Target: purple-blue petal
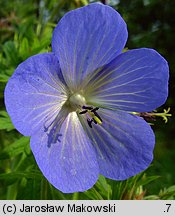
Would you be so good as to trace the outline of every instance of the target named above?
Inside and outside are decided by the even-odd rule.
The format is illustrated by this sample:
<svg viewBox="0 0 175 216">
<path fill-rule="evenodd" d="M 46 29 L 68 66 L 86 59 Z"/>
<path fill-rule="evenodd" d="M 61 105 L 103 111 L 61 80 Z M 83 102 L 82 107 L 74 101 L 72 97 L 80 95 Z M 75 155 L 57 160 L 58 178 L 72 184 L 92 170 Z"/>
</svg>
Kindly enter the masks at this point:
<svg viewBox="0 0 175 216">
<path fill-rule="evenodd" d="M 60 80 L 62 77 L 58 60 L 53 53 L 45 53 L 36 55 L 29 58 L 18 66 L 13 75 L 9 80 L 6 86 L 5 91 L 5 102 L 6 108 L 11 118 L 13 123 L 17 130 L 23 134 L 29 136 L 36 131 L 40 127 L 44 128 L 47 124 L 47 123 L 52 121 L 58 113 L 61 107 L 61 105 L 66 99 L 65 92 L 65 88 L 64 84 Z"/>
<path fill-rule="evenodd" d="M 151 111 L 155 109 L 161 105 L 166 101 L 168 94 L 168 90 L 169 68 L 167 63 L 165 59 L 158 53 L 152 49 L 143 48 L 141 49 L 130 50 L 126 52 L 121 54 L 110 63 L 104 67 L 101 71 L 98 72 L 88 85 L 89 90 L 90 92 L 87 91 L 89 102 L 95 103 L 99 106 L 130 111 L 146 112 Z"/>
<path fill-rule="evenodd" d="M 120 14 L 110 7 L 102 4 L 94 3 L 89 5 L 72 11 L 66 14 L 60 21 L 53 32 L 52 45 L 53 52 L 57 55 L 59 59 L 62 72 L 66 82 L 70 86 L 76 88 L 78 84 L 81 84 L 83 79 L 89 74 L 100 67 L 108 63 L 113 59 L 119 54 L 120 54 L 125 45 L 127 38 L 127 31 L 126 24 L 120 15 Z"/>
<path fill-rule="evenodd" d="M 93 128 L 89 128 L 85 122 L 84 122 L 88 135 L 93 142 L 96 150 L 97 158 L 100 169 L 100 174 L 112 179 L 119 180 L 124 180 L 130 177 L 135 175 L 144 170 L 149 166 L 153 158 L 153 152 L 155 141 L 155 137 L 153 132 L 150 126 L 141 118 L 137 116 L 132 115 L 122 111 L 114 111 L 98 109 L 100 110 L 98 112 L 103 121 L 102 125 L 97 125 L 93 124 Z"/>
<path fill-rule="evenodd" d="M 37 163 L 39 167 L 43 174 L 53 186 L 65 193 L 71 193 L 80 191 L 84 191 L 90 188 L 94 185 L 98 178 L 99 173 L 99 169 L 94 149 L 90 139 L 87 136 L 75 112 L 71 112 L 67 117 L 61 127 L 59 134 L 58 140 L 54 143 L 50 143 L 50 140 L 54 140 L 54 133 L 47 133 L 42 129 L 38 131 L 38 133 L 33 135 L 31 139 L 31 148 Z"/>
</svg>

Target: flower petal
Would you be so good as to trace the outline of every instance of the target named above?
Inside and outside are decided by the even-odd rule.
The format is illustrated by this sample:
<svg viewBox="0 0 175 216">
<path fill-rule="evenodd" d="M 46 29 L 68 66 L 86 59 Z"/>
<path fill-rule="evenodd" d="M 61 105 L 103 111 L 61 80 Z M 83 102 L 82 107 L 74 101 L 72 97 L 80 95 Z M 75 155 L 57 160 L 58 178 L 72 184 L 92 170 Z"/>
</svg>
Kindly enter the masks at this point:
<svg viewBox="0 0 175 216">
<path fill-rule="evenodd" d="M 51 137 L 55 135 L 52 133 L 47 134 L 42 128 L 37 134 L 32 136 L 31 141 L 31 148 L 35 157 L 37 163 L 42 172 L 47 179 L 52 184 L 58 189 L 65 193 L 69 193 L 86 190 L 92 187 L 97 180 L 98 179 L 99 169 L 96 159 L 96 155 L 90 140 L 85 133 L 83 128 L 75 112 L 71 112 L 73 113 L 69 113 L 66 119 L 62 125 L 60 132 L 60 136 L 55 144 L 49 141 L 54 139 Z"/>
<path fill-rule="evenodd" d="M 119 180 L 123 180 L 135 175 L 144 170 L 148 167 L 151 162 L 153 158 L 153 151 L 155 140 L 154 134 L 151 128 L 144 120 L 137 116 L 132 115 L 122 111 L 116 111 L 104 110 L 100 109 L 98 112 L 101 117 L 103 121 L 102 125 L 97 125 L 93 124 L 93 128 L 89 128 L 85 122 L 83 123 L 87 130 L 88 135 L 93 142 L 96 149 L 98 163 L 100 168 L 100 174 L 112 179 Z"/>
<path fill-rule="evenodd" d="M 76 88 L 88 74 L 92 73 L 96 69 L 108 63 L 117 56 L 121 52 L 125 45 L 127 38 L 127 32 L 126 25 L 120 14 L 110 7 L 98 3 L 94 3 L 89 5 L 72 11 L 68 13 L 62 18 L 53 32 L 52 45 L 53 52 L 59 57 L 60 64 L 65 80 L 68 85 Z"/>
<path fill-rule="evenodd" d="M 114 60 L 103 68 L 93 80 L 89 84 L 87 94 L 91 96 L 88 100 L 95 103 L 99 106 L 130 111 L 146 112 L 151 111 L 155 109 L 164 103 L 167 97 L 168 93 L 168 86 L 169 70 L 168 65 L 165 59 L 159 54 L 155 50 L 143 48 L 128 51 L 120 55 Z"/>
<path fill-rule="evenodd" d="M 39 54 L 29 58 L 18 66 L 13 75 L 9 80 L 5 89 L 5 100 L 6 108 L 11 118 L 13 123 L 17 129 L 23 134 L 29 136 L 34 133 L 41 124 L 43 128 L 45 123 L 46 123 L 48 118 L 55 118 L 59 111 L 62 104 L 66 99 L 65 92 L 65 85 L 59 80 L 63 78 L 60 71 L 59 63 L 56 57 L 51 53 L 46 53 L 44 54 Z"/>
</svg>

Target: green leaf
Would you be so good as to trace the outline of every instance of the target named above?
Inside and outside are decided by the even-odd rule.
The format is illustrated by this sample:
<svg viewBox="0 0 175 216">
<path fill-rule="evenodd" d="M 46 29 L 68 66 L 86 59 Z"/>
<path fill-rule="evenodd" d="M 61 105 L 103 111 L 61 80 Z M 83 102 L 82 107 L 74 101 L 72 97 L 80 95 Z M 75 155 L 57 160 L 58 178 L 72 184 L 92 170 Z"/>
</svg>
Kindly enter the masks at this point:
<svg viewBox="0 0 175 216">
<path fill-rule="evenodd" d="M 175 185 L 170 186 L 169 188 L 165 188 L 165 189 L 160 191 L 159 196 L 161 200 L 165 200 L 174 199 L 175 195 Z"/>
<path fill-rule="evenodd" d="M 1 73 L 0 76 L 0 82 L 7 83 L 7 82 L 9 78 L 9 76 L 5 74 Z"/>
<path fill-rule="evenodd" d="M 31 48 L 32 55 L 39 53 L 48 52 L 48 49 L 51 43 L 52 34 L 53 28 L 50 26 L 48 25 L 44 27 L 42 33 L 37 38 L 36 35 L 33 39 L 32 45 Z"/>
<path fill-rule="evenodd" d="M 30 179 L 40 179 L 42 178 L 42 174 L 38 171 L 15 171 L 17 172 L 6 173 L 0 174 L 0 180 L 5 180 L 9 183 L 12 183 L 23 178 Z"/>
<path fill-rule="evenodd" d="M 10 41 L 8 41 L 4 44 L 3 49 L 3 50 L 5 54 L 9 65 L 13 65 L 15 66 L 19 64 L 21 60 L 19 58 L 18 51 L 15 46 L 14 42 Z"/>
<path fill-rule="evenodd" d="M 108 183 L 106 178 L 104 176 L 100 175 L 98 180 L 96 184 L 95 185 L 96 190 L 100 192 L 100 193 L 104 200 L 105 199 L 109 199 L 109 196 L 110 198 L 112 192 L 111 191 L 111 187 Z"/>
<path fill-rule="evenodd" d="M 9 145 L 3 149 L 0 153 L 0 160 L 4 159 L 8 159 L 16 156 L 24 152 L 27 146 L 29 146 L 29 137 L 22 137 L 16 141 L 10 145 Z"/>
<path fill-rule="evenodd" d="M 159 200 L 160 199 L 158 195 L 151 195 L 144 197 L 144 200 Z"/>
<path fill-rule="evenodd" d="M 5 130 L 10 131 L 14 129 L 14 127 L 8 114 L 6 111 L 0 111 L 0 130 Z"/>
<path fill-rule="evenodd" d="M 149 200 L 174 200 L 175 198 L 175 185 L 170 186 L 169 188 L 165 188 L 161 190 L 160 191 L 158 195 L 151 195 L 144 197 L 144 199 Z"/>
<path fill-rule="evenodd" d="M 104 199 L 98 190 L 97 191 L 95 187 L 94 187 L 89 190 L 83 193 L 89 198 L 87 199 L 96 200 L 103 200 Z"/>
<path fill-rule="evenodd" d="M 25 60 L 28 56 L 29 58 L 29 43 L 27 38 L 25 36 L 22 40 L 22 41 L 19 48 L 19 53 L 23 60 Z"/>
<path fill-rule="evenodd" d="M 159 176 L 148 176 L 144 175 L 140 181 L 140 183 L 139 181 L 140 185 L 144 186 L 145 185 L 149 184 L 149 183 L 158 179 L 159 178 L 161 177 Z"/>
</svg>

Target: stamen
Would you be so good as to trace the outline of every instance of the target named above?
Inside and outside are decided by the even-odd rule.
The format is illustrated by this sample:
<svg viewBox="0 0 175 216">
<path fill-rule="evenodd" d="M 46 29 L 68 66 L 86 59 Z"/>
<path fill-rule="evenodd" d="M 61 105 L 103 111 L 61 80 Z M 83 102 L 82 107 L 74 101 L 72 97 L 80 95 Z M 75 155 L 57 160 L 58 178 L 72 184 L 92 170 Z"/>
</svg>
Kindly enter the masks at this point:
<svg viewBox="0 0 175 216">
<path fill-rule="evenodd" d="M 93 112 L 96 117 L 100 119 L 101 123 L 102 121 L 102 120 L 100 116 L 99 116 L 97 112 Z"/>
<path fill-rule="evenodd" d="M 91 121 L 88 117 L 87 121 L 90 128 L 92 128 L 92 124 L 93 120 L 91 118 Z"/>
<path fill-rule="evenodd" d="M 88 112 L 89 111 L 86 110 L 79 112 L 79 114 L 84 114 Z"/>
<path fill-rule="evenodd" d="M 97 124 L 97 122 L 93 117 L 92 119 L 95 124 Z"/>
<path fill-rule="evenodd" d="M 93 112 L 94 112 L 98 110 L 99 108 L 100 107 L 95 107 L 95 108 L 90 111 Z"/>
<path fill-rule="evenodd" d="M 96 107 L 94 108 L 90 106 L 82 106 L 82 109 L 86 109 L 82 111 L 78 114 L 84 114 L 86 113 L 90 115 L 87 115 L 91 117 L 91 119 L 87 117 L 87 120 L 89 127 L 93 128 L 92 127 L 92 123 L 98 124 L 102 124 L 102 120 L 98 113 L 96 112 L 99 108 L 100 107 Z"/>
<path fill-rule="evenodd" d="M 91 110 L 93 110 L 93 107 L 88 106 L 90 107 L 86 106 L 82 106 L 82 109 Z"/>
</svg>

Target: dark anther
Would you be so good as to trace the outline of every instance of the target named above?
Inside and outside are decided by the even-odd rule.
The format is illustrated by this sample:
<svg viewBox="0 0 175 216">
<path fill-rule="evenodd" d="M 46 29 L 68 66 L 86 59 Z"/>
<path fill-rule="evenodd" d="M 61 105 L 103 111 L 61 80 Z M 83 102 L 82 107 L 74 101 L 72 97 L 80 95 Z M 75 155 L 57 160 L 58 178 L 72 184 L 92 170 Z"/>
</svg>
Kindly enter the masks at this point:
<svg viewBox="0 0 175 216">
<path fill-rule="evenodd" d="M 95 122 L 93 123 L 97 124 L 97 122 L 94 118 L 90 119 L 88 117 L 87 121 L 90 128 L 92 128 L 92 123 Z"/>
<path fill-rule="evenodd" d="M 95 116 L 99 118 L 102 123 L 102 120 L 100 116 L 99 116 L 97 112 L 93 112 Z"/>
<path fill-rule="evenodd" d="M 92 128 L 92 123 L 97 124 L 102 124 L 102 120 L 101 118 L 96 111 L 100 108 L 98 107 L 96 107 L 94 108 L 90 106 L 82 106 L 82 110 L 83 108 L 84 110 L 78 113 L 80 114 L 84 114 L 88 112 L 88 115 L 93 118 L 89 119 L 91 118 L 87 118 L 87 121 L 90 128 Z"/>
<path fill-rule="evenodd" d="M 92 125 L 93 119 L 89 120 L 91 119 L 87 119 L 88 124 L 91 129 L 92 127 Z"/>
<path fill-rule="evenodd" d="M 99 108 L 100 107 L 96 107 L 92 109 L 91 112 L 93 112 L 93 113 L 97 111 Z"/>
<path fill-rule="evenodd" d="M 93 110 L 93 107 L 83 106 L 82 105 L 82 109 L 91 110 Z"/>
<path fill-rule="evenodd" d="M 101 118 L 96 111 L 100 108 L 99 107 L 96 107 L 90 111 L 93 112 L 95 116 L 99 118 L 101 121 L 102 123 L 102 119 Z"/>
<path fill-rule="evenodd" d="M 88 112 L 89 111 L 86 110 L 79 112 L 79 114 L 84 114 Z"/>
</svg>

